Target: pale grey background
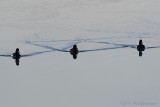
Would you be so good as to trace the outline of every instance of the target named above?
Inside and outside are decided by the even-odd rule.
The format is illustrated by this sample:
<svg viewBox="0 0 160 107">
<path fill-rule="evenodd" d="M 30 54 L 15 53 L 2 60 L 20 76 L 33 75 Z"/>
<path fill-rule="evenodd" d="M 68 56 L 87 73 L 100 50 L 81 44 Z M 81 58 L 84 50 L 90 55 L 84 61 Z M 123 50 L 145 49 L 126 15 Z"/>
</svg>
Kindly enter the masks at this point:
<svg viewBox="0 0 160 107">
<path fill-rule="evenodd" d="M 13 53 L 18 46 L 20 48 L 21 54 L 26 55 L 24 54 L 34 55 L 30 53 L 45 51 L 53 51 L 47 53 L 39 54 L 28 57 L 22 57 L 20 60 L 20 66 L 16 67 L 14 60 L 10 57 L 0 57 L 1 70 L 0 71 L 0 107 L 84 107 L 136 107 L 140 106 L 151 107 L 159 107 L 160 95 L 159 72 L 160 35 L 160 27 L 159 0 L 78 0 L 0 0 L 0 55 L 9 55 Z M 109 50 L 94 51 L 88 52 L 80 52 L 77 59 L 75 61 L 68 52 L 54 51 L 51 49 L 53 48 L 69 50 L 73 44 L 77 44 L 80 51 L 81 50 L 89 50 L 109 48 L 116 48 Z M 146 47 L 156 47 L 151 49 L 146 49 L 142 57 L 139 57 L 136 49 L 139 39 L 143 39 L 144 43 Z M 101 42 L 108 42 L 111 44 L 105 44 Z M 29 40 L 33 44 L 27 44 Z M 124 44 L 129 47 L 124 48 Z"/>
</svg>

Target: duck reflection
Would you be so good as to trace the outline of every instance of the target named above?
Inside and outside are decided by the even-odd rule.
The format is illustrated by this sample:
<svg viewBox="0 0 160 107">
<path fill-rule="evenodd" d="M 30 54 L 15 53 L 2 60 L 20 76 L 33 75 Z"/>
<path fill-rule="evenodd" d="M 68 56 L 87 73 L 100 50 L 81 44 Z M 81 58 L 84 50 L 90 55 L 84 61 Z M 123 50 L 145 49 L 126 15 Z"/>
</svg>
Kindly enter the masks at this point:
<svg viewBox="0 0 160 107">
<path fill-rule="evenodd" d="M 15 62 L 18 67 L 20 61 L 19 60 L 21 56 L 20 53 L 19 48 L 17 48 L 15 52 L 16 53 L 14 53 L 11 55 L 14 60 L 15 58 Z"/>
<path fill-rule="evenodd" d="M 141 52 L 145 50 L 145 45 L 144 47 L 143 42 L 140 38 L 139 42 L 139 46 L 138 44 L 137 49 L 139 52 L 139 56 L 142 56 L 143 53 Z"/>
<path fill-rule="evenodd" d="M 73 45 L 73 47 L 74 48 L 70 49 L 70 54 L 73 55 L 73 59 L 77 59 L 78 51 L 79 53 L 77 46 L 78 45 Z"/>
</svg>

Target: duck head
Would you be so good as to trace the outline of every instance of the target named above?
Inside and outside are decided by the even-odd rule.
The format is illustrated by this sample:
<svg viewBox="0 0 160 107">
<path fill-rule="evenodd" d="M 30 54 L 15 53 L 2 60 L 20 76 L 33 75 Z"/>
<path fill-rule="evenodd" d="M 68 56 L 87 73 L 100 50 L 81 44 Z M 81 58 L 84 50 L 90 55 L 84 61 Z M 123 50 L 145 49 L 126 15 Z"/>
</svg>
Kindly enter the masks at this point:
<svg viewBox="0 0 160 107">
<path fill-rule="evenodd" d="M 19 48 L 17 48 L 15 52 L 15 53 L 19 53 Z"/>
<path fill-rule="evenodd" d="M 143 45 L 143 42 L 140 38 L 139 43 L 139 45 Z"/>
<path fill-rule="evenodd" d="M 74 44 L 73 49 L 77 49 L 77 45 L 75 45 Z"/>
</svg>

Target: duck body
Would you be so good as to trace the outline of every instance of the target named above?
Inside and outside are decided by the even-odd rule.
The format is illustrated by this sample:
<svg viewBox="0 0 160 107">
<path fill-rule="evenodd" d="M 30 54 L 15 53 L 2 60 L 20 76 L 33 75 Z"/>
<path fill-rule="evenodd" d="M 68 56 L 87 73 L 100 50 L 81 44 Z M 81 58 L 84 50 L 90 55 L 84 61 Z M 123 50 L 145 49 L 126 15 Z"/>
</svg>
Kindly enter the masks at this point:
<svg viewBox="0 0 160 107">
<path fill-rule="evenodd" d="M 144 51 L 145 50 L 145 46 L 143 45 L 138 45 L 137 48 L 138 51 Z"/>
<path fill-rule="evenodd" d="M 18 53 L 13 53 L 12 56 L 13 59 L 20 59 L 21 55 Z"/>
<path fill-rule="evenodd" d="M 77 46 L 75 44 L 71 50 L 70 48 L 70 54 L 73 55 L 77 55 L 79 51 L 78 50 Z"/>
<path fill-rule="evenodd" d="M 72 49 L 70 49 L 70 54 L 73 55 L 78 54 L 78 50 Z"/>
<path fill-rule="evenodd" d="M 138 47 L 137 45 L 137 50 L 140 51 L 144 51 L 145 49 L 145 45 L 144 47 L 143 42 L 140 38 L 139 43 Z"/>
<path fill-rule="evenodd" d="M 14 53 L 11 55 L 13 59 L 20 59 L 21 55 L 20 56 L 19 48 L 17 48 L 15 52 L 16 53 Z"/>
</svg>

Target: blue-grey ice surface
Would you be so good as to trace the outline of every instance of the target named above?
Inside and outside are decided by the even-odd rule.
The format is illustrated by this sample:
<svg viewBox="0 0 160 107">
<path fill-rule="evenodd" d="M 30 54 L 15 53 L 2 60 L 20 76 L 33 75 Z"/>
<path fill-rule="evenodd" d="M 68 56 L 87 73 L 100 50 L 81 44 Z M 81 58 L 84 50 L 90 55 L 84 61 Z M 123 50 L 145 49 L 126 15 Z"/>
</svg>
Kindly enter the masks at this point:
<svg viewBox="0 0 160 107">
<path fill-rule="evenodd" d="M 160 0 L 0 0 L 0 62 L 1 66 L 0 79 L 0 107 L 83 107 L 160 107 L 160 90 L 159 77 L 160 73 L 159 69 L 160 56 L 159 58 L 160 48 L 160 19 L 159 8 Z M 16 66 L 14 61 L 10 55 L 14 52 L 16 48 L 20 48 L 22 58 L 20 58 L 20 65 Z M 146 49 L 143 53 L 143 57 L 139 57 L 136 49 L 139 39 L 142 39 Z M 70 48 L 76 44 L 79 50 L 78 58 L 75 61 L 69 53 Z"/>
</svg>

